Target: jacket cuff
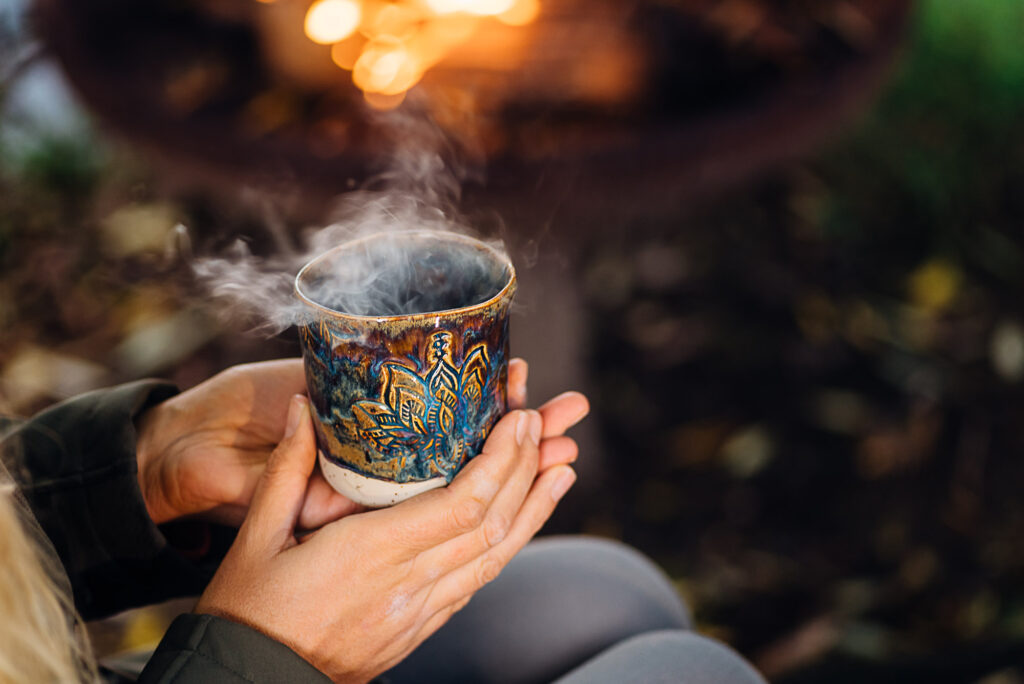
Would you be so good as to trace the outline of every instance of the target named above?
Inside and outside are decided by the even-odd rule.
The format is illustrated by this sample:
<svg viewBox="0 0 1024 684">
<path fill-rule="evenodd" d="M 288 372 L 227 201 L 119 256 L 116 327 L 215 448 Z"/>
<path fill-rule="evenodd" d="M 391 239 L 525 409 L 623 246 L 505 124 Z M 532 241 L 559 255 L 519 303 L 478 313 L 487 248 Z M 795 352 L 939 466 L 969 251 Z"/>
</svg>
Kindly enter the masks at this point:
<svg viewBox="0 0 1024 684">
<path fill-rule="evenodd" d="M 243 682 L 255 684 L 285 682 L 300 684 L 329 684 L 329 678 L 287 646 L 247 626 L 210 615 L 200 614 L 184 614 L 175 619 L 137 681 L 141 684 L 166 684 L 172 682 Z"/>
<path fill-rule="evenodd" d="M 175 597 L 199 594 L 212 574 L 212 568 L 202 568 L 175 551 L 149 517 L 137 481 L 135 420 L 148 408 L 178 393 L 174 385 L 152 381 L 142 381 L 85 394 L 57 405 L 35 416 L 7 439 L 6 450 L 15 452 L 12 470 L 34 514 L 56 551 L 72 583 L 76 606 L 87 620 L 136 606 Z"/>
</svg>

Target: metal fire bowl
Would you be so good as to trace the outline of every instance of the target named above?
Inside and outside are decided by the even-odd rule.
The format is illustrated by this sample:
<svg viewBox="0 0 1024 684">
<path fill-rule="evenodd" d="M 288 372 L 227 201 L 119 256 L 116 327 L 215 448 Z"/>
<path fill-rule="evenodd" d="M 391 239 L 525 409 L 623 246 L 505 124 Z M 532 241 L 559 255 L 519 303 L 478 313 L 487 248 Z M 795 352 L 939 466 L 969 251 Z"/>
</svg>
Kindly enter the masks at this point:
<svg viewBox="0 0 1024 684">
<path fill-rule="evenodd" d="M 860 0 L 874 25 L 870 45 L 790 73 L 767 73 L 756 86 L 724 94 L 705 87 L 681 104 L 677 91 L 687 87 L 686 76 L 702 66 L 676 47 L 708 38 L 670 3 L 634 0 L 633 30 L 657 46 L 646 90 L 610 109 L 559 100 L 551 94 L 521 102 L 488 116 L 509 144 L 488 154 L 484 184 L 467 189 L 470 205 L 551 208 L 583 218 L 600 217 L 623 205 L 665 208 L 734 183 L 774 163 L 800 155 L 865 105 L 883 82 L 901 46 L 912 4 L 910 0 Z M 373 174 L 389 140 L 343 72 L 330 92 L 284 84 L 300 97 L 296 109 L 325 108 L 342 129 L 340 145 L 324 147 L 317 124 L 301 121 L 271 135 L 256 134 L 239 123 L 259 93 L 283 85 L 270 67 L 253 26 L 224 11 L 213 15 L 185 2 L 138 2 L 134 0 L 36 0 L 37 27 L 85 103 L 117 134 L 206 180 L 298 188 L 308 197 L 331 197 Z M 187 106 L 190 66 L 213 60 L 228 74 L 198 109 L 167 102 L 167 74 L 180 78 Z M 570 4 L 566 12 L 584 14 L 589 4 Z M 703 75 L 703 84 L 714 83 L 714 73 Z M 256 0 L 234 0 L 237 9 Z M 486 88 L 503 88 L 492 79 Z"/>
</svg>

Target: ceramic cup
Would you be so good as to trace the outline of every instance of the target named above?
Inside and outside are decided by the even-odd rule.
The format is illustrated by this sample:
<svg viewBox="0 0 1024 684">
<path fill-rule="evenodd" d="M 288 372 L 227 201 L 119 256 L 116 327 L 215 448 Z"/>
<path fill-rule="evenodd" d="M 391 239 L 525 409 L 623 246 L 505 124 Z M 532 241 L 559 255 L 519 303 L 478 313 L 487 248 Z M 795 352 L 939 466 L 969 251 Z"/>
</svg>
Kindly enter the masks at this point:
<svg viewBox="0 0 1024 684">
<path fill-rule="evenodd" d="M 455 234 L 411 231 L 373 236 L 342 244 L 311 261 L 296 276 L 295 291 L 308 313 L 300 332 L 307 386 L 314 411 L 320 466 L 329 484 L 356 503 L 374 507 L 386 506 L 448 483 L 468 460 L 478 454 L 488 433 L 507 409 L 508 313 L 516 288 L 516 275 L 508 256 L 483 242 Z"/>
</svg>

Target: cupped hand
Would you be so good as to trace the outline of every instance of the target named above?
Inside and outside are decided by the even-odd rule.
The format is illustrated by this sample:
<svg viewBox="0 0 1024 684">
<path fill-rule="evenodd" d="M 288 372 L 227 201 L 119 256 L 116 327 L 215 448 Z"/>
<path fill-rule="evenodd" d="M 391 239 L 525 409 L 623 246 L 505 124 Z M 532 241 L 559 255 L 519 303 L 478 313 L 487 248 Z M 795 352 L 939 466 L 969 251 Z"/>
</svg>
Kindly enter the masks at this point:
<svg viewBox="0 0 1024 684">
<path fill-rule="evenodd" d="M 184 392 L 150 409 L 139 421 L 137 451 L 139 484 L 151 518 L 158 524 L 189 515 L 211 521 L 239 526 L 245 517 L 256 485 L 270 455 L 284 434 L 289 402 L 294 394 L 306 392 L 302 359 L 289 359 L 235 366 Z M 301 522 L 310 528 L 362 509 L 332 489 L 320 474 L 310 480 Z"/>
<path fill-rule="evenodd" d="M 314 434 L 305 398 L 295 397 L 288 413 L 288 434 L 270 458 L 237 539 L 195 609 L 247 624 L 286 644 L 337 682 L 364 682 L 395 665 L 438 628 L 482 586 L 493 579 L 542 526 L 576 477 L 568 465 L 553 465 L 539 473 L 543 420 L 537 411 L 512 411 L 495 426 L 480 455 L 468 464 L 447 488 L 433 490 L 391 508 L 350 515 L 327 525 L 299 541 L 295 535 L 315 458 Z"/>
<path fill-rule="evenodd" d="M 151 517 L 157 524 L 187 516 L 238 526 L 243 521 L 268 458 L 283 436 L 289 399 L 306 388 L 301 359 L 291 359 L 235 366 L 149 410 L 139 422 L 138 469 L 140 488 Z M 548 402 L 539 409 L 543 419 L 540 470 L 576 460 L 576 443 L 562 434 L 588 413 L 587 399 L 577 392 L 568 392 Z M 308 531 L 363 509 L 332 489 L 318 470 L 310 479 L 297 525 Z M 519 358 L 510 361 L 508 387 L 510 408 L 525 408 L 528 365 Z"/>
</svg>

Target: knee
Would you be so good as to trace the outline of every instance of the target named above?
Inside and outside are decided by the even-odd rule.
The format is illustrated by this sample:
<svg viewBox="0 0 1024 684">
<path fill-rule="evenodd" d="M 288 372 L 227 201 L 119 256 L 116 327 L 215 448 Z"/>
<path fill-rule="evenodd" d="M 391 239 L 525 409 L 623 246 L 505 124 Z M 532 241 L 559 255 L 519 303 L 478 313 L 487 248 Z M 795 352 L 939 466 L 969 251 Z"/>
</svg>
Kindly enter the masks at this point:
<svg viewBox="0 0 1024 684">
<path fill-rule="evenodd" d="M 641 631 L 660 629 L 690 629 L 692 624 L 689 612 L 678 592 L 664 572 L 652 561 L 635 549 L 620 542 L 593 537 L 577 536 L 558 536 L 543 538 L 528 545 L 516 560 L 520 565 L 519 570 L 549 584 L 552 590 L 565 591 L 587 597 L 588 603 L 593 601 L 595 610 L 605 601 L 616 612 L 633 613 L 645 626 Z"/>
<path fill-rule="evenodd" d="M 415 681 L 472 681 L 486 671 L 494 681 L 550 681 L 633 636 L 659 630 L 689 629 L 689 614 L 669 580 L 660 569 L 640 553 L 620 543 L 584 537 L 551 537 L 529 544 L 492 583 L 484 587 L 467 606 L 398 668 L 403 673 L 420 672 Z M 437 667 L 451 667 L 450 676 L 426 677 L 423 672 L 438 672 Z M 438 657 L 442 653 L 458 654 L 458 658 Z"/>
<path fill-rule="evenodd" d="M 525 549 L 523 554 L 557 555 L 567 562 L 588 563 L 599 562 L 603 565 L 620 567 L 654 577 L 652 581 L 664 582 L 664 575 L 660 568 L 649 558 L 636 549 L 620 541 L 606 538 L 581 535 L 561 535 L 544 537 L 531 542 Z"/>
<path fill-rule="evenodd" d="M 695 684 L 765 684 L 763 677 L 737 653 L 721 643 L 688 631 L 666 630 L 636 636 L 620 643 L 588 661 L 559 680 L 558 684 L 578 684 L 607 681 L 653 684 L 684 681 Z"/>
</svg>

